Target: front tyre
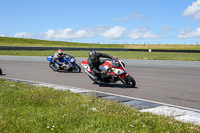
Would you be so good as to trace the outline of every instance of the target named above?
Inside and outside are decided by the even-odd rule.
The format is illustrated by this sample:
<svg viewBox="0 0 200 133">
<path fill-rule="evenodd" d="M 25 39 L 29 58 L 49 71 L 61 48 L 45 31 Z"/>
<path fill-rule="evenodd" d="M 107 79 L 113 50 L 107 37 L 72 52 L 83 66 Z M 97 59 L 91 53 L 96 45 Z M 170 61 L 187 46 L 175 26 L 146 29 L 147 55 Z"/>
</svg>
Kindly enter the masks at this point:
<svg viewBox="0 0 200 133">
<path fill-rule="evenodd" d="M 134 87 L 136 86 L 136 83 L 133 77 L 129 75 L 126 77 L 125 76 L 125 81 L 127 86 Z"/>
<path fill-rule="evenodd" d="M 74 67 L 73 72 L 79 73 L 80 71 L 81 73 L 81 68 L 77 63 Z"/>
<path fill-rule="evenodd" d="M 50 68 L 54 71 L 58 71 L 54 63 L 50 62 L 49 65 Z"/>
</svg>

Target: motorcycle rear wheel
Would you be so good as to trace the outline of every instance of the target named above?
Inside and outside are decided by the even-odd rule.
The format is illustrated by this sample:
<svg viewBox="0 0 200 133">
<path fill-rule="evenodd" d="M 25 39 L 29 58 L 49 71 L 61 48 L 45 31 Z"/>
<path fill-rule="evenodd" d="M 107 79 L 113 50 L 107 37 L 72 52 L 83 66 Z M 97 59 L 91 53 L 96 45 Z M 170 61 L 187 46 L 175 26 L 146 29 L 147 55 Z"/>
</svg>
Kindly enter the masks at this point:
<svg viewBox="0 0 200 133">
<path fill-rule="evenodd" d="M 50 68 L 54 71 L 58 71 L 57 68 L 56 68 L 54 63 L 50 62 L 49 65 Z"/>
<path fill-rule="evenodd" d="M 2 71 L 0 67 L 0 75 L 2 75 Z"/>
<path fill-rule="evenodd" d="M 136 82 L 132 76 L 128 75 L 129 76 L 125 77 L 125 81 L 127 86 L 134 87 L 136 86 Z"/>
</svg>

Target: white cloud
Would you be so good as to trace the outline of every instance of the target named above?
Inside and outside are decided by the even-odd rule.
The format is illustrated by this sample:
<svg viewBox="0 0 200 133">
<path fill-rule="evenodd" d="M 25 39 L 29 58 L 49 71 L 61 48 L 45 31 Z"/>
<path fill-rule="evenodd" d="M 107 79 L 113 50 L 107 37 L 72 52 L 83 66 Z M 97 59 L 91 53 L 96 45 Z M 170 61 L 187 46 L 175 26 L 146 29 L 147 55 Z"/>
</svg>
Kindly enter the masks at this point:
<svg viewBox="0 0 200 133">
<path fill-rule="evenodd" d="M 125 28 L 118 26 L 111 27 L 109 26 L 100 26 L 93 28 L 87 27 L 81 28 L 83 29 L 74 30 L 70 28 L 56 30 L 50 29 L 46 32 L 45 32 L 38 34 L 33 35 L 29 33 L 25 32 L 16 33 L 14 36 L 15 37 L 29 38 L 30 36 L 35 37 L 40 37 L 46 39 L 75 39 L 86 38 L 90 38 L 94 37 L 99 36 L 103 37 L 107 39 L 118 39 L 122 38 L 125 32 L 126 28 Z"/>
<path fill-rule="evenodd" d="M 114 40 L 117 39 L 122 39 L 127 32 L 127 30 L 125 27 L 115 26 L 114 27 L 108 26 L 97 26 L 99 27 L 89 28 L 91 27 L 86 27 L 76 30 L 69 28 L 56 30 L 50 29 L 48 31 L 41 33 L 37 34 L 33 34 L 25 32 L 16 33 L 14 36 L 15 37 L 28 38 L 33 37 L 31 38 L 37 37 L 45 39 L 78 39 L 85 38 L 102 37 L 106 39 Z M 155 39 L 160 38 L 162 33 L 156 34 L 150 32 L 148 28 L 136 28 L 131 31 L 129 35 L 128 35 L 130 39 Z M 163 27 L 162 30 L 165 31 L 169 31 L 170 29 L 170 27 Z"/>
<path fill-rule="evenodd" d="M 113 27 L 111 27 L 99 34 L 103 37 L 109 39 L 118 39 L 122 38 L 125 32 L 126 28 L 121 27 L 117 26 Z"/>
<path fill-rule="evenodd" d="M 200 20 L 200 0 L 196 0 L 198 1 L 191 3 L 193 4 L 189 6 L 183 11 L 182 15 L 185 16 L 191 16 L 195 19 L 193 20 Z"/>
<path fill-rule="evenodd" d="M 179 34 L 177 38 L 200 38 L 200 28 L 195 29 L 197 30 L 192 31 L 188 28 L 184 28 L 184 30 Z"/>
<path fill-rule="evenodd" d="M 133 29 L 131 33 L 129 34 L 129 38 L 132 39 L 154 39 L 159 38 L 162 36 L 158 34 L 154 34 L 150 32 L 148 28 L 135 28 L 137 29 Z"/>
<path fill-rule="evenodd" d="M 72 39 L 83 38 L 87 38 L 95 36 L 93 35 L 95 34 L 89 31 L 91 30 L 82 29 L 78 30 L 74 30 L 70 28 L 65 28 L 67 29 L 60 29 L 56 31 L 55 31 L 51 29 L 44 33 L 43 36 L 48 39 L 54 38 L 57 39 Z"/>
<path fill-rule="evenodd" d="M 32 34 L 25 32 L 19 32 L 21 33 L 16 33 L 15 32 L 14 37 L 23 38 L 29 38 L 33 35 Z"/>
</svg>

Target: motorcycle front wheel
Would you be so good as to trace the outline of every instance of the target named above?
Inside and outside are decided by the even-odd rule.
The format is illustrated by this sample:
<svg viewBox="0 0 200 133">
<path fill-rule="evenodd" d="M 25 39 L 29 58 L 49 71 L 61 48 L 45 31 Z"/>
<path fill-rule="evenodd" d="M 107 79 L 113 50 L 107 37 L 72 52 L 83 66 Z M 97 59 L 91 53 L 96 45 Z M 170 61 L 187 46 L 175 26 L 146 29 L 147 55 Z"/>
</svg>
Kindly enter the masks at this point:
<svg viewBox="0 0 200 133">
<path fill-rule="evenodd" d="M 77 72 L 77 73 L 81 72 L 81 68 L 77 63 L 74 67 L 73 72 Z"/>
<path fill-rule="evenodd" d="M 136 86 L 136 82 L 132 76 L 129 75 L 123 79 L 125 80 L 127 86 L 134 87 Z"/>
</svg>

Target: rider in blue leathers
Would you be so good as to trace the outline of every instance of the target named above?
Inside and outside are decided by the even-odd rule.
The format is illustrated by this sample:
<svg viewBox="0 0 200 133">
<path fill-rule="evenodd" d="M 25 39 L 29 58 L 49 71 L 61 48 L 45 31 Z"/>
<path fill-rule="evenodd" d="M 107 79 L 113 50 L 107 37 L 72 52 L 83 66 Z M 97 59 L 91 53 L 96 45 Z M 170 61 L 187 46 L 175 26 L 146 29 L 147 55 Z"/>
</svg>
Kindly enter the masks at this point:
<svg viewBox="0 0 200 133">
<path fill-rule="evenodd" d="M 66 53 L 62 53 L 64 52 L 60 49 L 54 54 L 54 62 L 57 68 L 58 71 L 60 68 L 61 67 L 66 63 L 62 62 L 61 63 L 61 59 L 65 56 L 67 55 L 68 56 L 72 56 Z"/>
</svg>

